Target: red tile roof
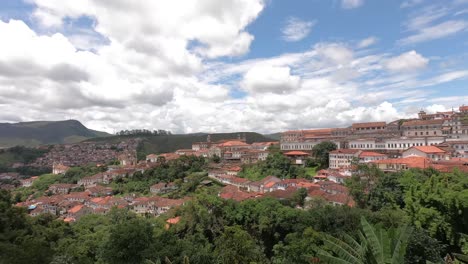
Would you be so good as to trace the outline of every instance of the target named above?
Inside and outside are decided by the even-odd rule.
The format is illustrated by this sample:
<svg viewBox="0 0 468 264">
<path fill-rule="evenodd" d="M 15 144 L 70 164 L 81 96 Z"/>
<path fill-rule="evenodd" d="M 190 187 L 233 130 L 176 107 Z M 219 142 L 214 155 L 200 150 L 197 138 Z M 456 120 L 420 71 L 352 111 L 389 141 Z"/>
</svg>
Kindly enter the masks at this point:
<svg viewBox="0 0 468 264">
<path fill-rule="evenodd" d="M 72 208 L 69 210 L 68 209 L 68 213 L 72 213 L 73 214 L 78 212 L 85 206 L 81 204 L 79 205 L 77 205 Z"/>
<path fill-rule="evenodd" d="M 171 224 L 176 224 L 180 221 L 181 217 L 180 216 L 176 216 L 178 217 L 171 218 L 167 220 L 166 219 L 166 223 Z"/>
<path fill-rule="evenodd" d="M 365 151 L 361 153 L 360 152 L 359 157 L 380 157 L 385 156 L 387 155 L 375 152 Z"/>
<path fill-rule="evenodd" d="M 387 159 L 374 161 L 371 163 L 380 164 L 403 164 L 408 166 L 408 168 L 426 168 L 430 167 L 432 161 L 428 159 L 423 157 L 415 156 L 411 156 L 409 157 L 403 158 Z"/>
<path fill-rule="evenodd" d="M 447 152 L 435 146 L 414 146 L 411 148 L 414 148 L 422 152 L 427 153 L 431 153 L 429 154 L 436 153 L 445 153 Z"/>
<path fill-rule="evenodd" d="M 239 146 L 248 146 L 250 145 L 246 143 L 241 141 L 236 140 L 232 140 L 230 141 L 229 141 L 219 144 L 220 147 L 224 147 Z"/>
<path fill-rule="evenodd" d="M 308 156 L 309 154 L 309 153 L 301 151 L 292 151 L 284 153 L 284 155 L 291 156 Z"/>
<path fill-rule="evenodd" d="M 338 149 L 336 150 L 330 151 L 331 154 L 355 154 L 359 152 L 361 150 L 355 149 Z"/>
</svg>

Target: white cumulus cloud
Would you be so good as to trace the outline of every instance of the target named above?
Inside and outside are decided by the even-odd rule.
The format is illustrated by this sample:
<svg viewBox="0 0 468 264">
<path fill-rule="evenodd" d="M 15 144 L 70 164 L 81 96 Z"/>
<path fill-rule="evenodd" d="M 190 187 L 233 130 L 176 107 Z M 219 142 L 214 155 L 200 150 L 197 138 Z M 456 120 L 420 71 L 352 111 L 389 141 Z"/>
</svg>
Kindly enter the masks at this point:
<svg viewBox="0 0 468 264">
<path fill-rule="evenodd" d="M 429 64 L 429 59 L 425 58 L 420 54 L 413 50 L 408 52 L 407 52 L 395 57 L 388 59 L 385 64 L 386 68 L 391 71 L 406 72 L 411 72 L 419 70 L 424 68 Z"/>
</svg>

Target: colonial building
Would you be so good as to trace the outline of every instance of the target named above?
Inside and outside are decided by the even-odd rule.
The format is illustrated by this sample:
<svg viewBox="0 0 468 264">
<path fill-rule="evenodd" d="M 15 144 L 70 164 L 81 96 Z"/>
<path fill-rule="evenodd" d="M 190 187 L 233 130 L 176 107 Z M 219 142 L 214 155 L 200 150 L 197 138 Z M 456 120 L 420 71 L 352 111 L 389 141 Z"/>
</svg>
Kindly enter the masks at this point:
<svg viewBox="0 0 468 264">
<path fill-rule="evenodd" d="M 442 160 L 446 160 L 450 159 L 450 154 L 443 150 L 435 146 L 415 146 L 405 150 L 402 154 L 403 158 L 415 156 L 422 157 L 430 159 L 434 161 Z"/>
<path fill-rule="evenodd" d="M 362 151 L 361 150 L 353 149 L 336 149 L 338 150 L 331 151 L 329 154 L 329 166 L 331 169 L 348 168 L 351 166 L 352 161 L 356 160 L 357 162 L 359 159 L 359 155 Z"/>
<path fill-rule="evenodd" d="M 376 152 L 364 151 L 360 153 L 358 157 L 359 157 L 359 162 L 362 163 L 366 163 L 374 161 L 379 160 L 387 159 L 389 157 L 385 154 L 378 153 Z"/>
<path fill-rule="evenodd" d="M 401 128 L 404 136 L 408 137 L 437 136 L 443 136 L 443 126 L 446 119 L 434 119 L 432 120 L 417 120 L 407 121 L 402 124 Z"/>
</svg>

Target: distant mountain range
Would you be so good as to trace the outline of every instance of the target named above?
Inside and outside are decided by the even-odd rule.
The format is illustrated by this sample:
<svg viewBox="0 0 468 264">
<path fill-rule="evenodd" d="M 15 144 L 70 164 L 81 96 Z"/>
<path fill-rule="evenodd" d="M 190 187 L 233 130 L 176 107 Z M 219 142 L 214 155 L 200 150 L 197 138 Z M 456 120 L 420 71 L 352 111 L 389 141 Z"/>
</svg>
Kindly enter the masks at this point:
<svg viewBox="0 0 468 264">
<path fill-rule="evenodd" d="M 169 135 L 145 136 L 138 135 L 134 136 L 118 136 L 86 128 L 83 124 L 76 120 L 66 120 L 64 121 L 42 121 L 11 123 L 0 123 L 0 148 L 6 148 L 20 145 L 30 147 L 52 144 L 66 144 L 75 143 L 88 140 L 98 142 L 118 143 L 125 139 L 138 138 L 142 138 L 142 143 L 139 150 L 144 153 L 158 153 L 171 152 L 178 149 L 191 148 L 192 143 L 207 140 L 208 133 L 180 134 Z M 279 140 L 279 133 L 267 135 L 263 135 L 255 132 L 236 132 L 232 133 L 217 133 L 211 134 L 211 140 L 215 141 L 227 139 L 236 139 L 241 136 L 246 138 L 247 143 L 272 141 Z"/>
<path fill-rule="evenodd" d="M 0 123 L 0 148 L 10 147 L 19 145 L 31 147 L 49 144 L 59 144 L 74 143 L 93 138 L 111 136 L 108 133 L 97 131 L 86 128 L 83 124 L 76 120 L 67 120 L 63 121 L 41 121 L 12 123 Z"/>
</svg>

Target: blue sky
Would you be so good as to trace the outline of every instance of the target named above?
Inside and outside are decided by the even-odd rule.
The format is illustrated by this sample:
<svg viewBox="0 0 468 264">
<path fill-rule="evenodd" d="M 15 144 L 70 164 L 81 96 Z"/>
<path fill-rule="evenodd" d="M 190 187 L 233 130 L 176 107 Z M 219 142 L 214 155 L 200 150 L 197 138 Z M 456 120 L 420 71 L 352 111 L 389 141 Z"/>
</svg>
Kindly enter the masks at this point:
<svg viewBox="0 0 468 264">
<path fill-rule="evenodd" d="M 468 0 L 435 1 L 421 0 L 382 1 L 360 0 L 270 0 L 124 1 L 5 0 L 0 2 L 0 32 L 3 40 L 0 45 L 0 121 L 13 122 L 44 119 L 58 120 L 66 118 L 78 119 L 93 128 L 111 131 L 133 128 L 161 128 L 179 132 L 251 130 L 261 132 L 270 132 L 300 128 L 339 127 L 362 121 L 386 121 L 413 116 L 419 110 L 442 111 L 468 103 Z"/>
</svg>

